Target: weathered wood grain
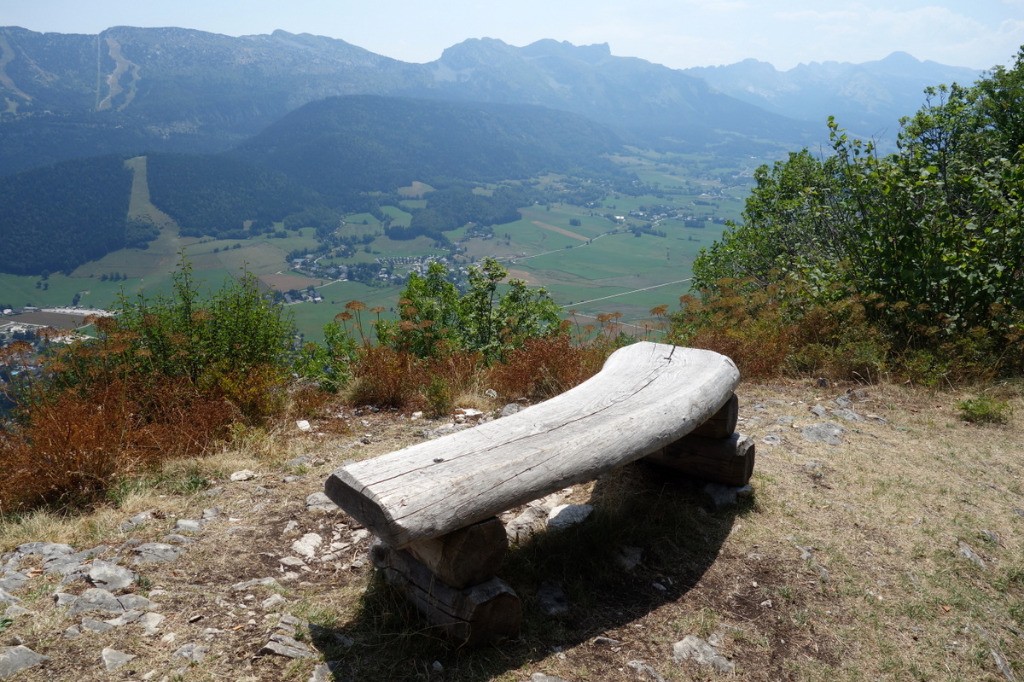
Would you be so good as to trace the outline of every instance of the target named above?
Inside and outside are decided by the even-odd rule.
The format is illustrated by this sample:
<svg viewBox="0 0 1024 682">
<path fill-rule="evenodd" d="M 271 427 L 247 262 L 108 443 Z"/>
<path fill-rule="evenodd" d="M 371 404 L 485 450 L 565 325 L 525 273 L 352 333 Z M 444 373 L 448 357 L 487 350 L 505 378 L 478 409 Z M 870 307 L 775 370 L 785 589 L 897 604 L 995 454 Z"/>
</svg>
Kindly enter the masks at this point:
<svg viewBox="0 0 1024 682">
<path fill-rule="evenodd" d="M 731 397 L 740 377 L 731 359 L 710 351 L 643 342 L 615 351 L 599 374 L 568 392 L 503 419 L 368 460 L 345 464 L 330 475 L 324 488 L 331 499 L 388 544 L 399 549 L 412 542 L 443 535 L 569 485 L 591 480 L 608 470 L 646 456 L 681 438 L 715 414 Z"/>
<path fill-rule="evenodd" d="M 522 619 L 522 605 L 518 595 L 503 581 L 495 577 L 477 585 L 462 589 L 455 589 L 437 578 L 429 569 L 404 550 L 396 550 L 377 540 L 371 547 L 371 558 L 387 582 L 402 592 L 429 621 L 440 628 L 445 635 L 456 642 L 474 645 L 518 634 Z"/>
<path fill-rule="evenodd" d="M 755 460 L 755 444 L 749 436 L 735 433 L 725 438 L 706 438 L 689 435 L 646 457 L 645 461 L 668 467 L 687 475 L 731 486 L 742 486 L 747 484 L 752 476 Z"/>
</svg>

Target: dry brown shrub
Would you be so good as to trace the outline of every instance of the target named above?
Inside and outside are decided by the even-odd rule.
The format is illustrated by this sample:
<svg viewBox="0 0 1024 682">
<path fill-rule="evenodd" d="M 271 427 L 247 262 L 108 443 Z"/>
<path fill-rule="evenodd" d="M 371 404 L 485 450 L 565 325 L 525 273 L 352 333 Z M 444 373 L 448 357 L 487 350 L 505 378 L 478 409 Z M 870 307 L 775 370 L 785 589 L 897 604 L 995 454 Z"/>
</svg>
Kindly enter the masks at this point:
<svg viewBox="0 0 1024 682">
<path fill-rule="evenodd" d="M 492 367 L 488 375 L 488 385 L 506 399 L 515 400 L 523 397 L 532 400 L 545 399 L 555 396 L 581 383 L 598 372 L 613 348 L 606 340 L 600 339 L 583 344 L 574 344 L 567 334 L 529 339 L 522 348 L 512 351 L 506 362 Z"/>
<path fill-rule="evenodd" d="M 155 387 L 116 381 L 83 393 L 70 388 L 34 406 L 23 426 L 0 433 L 0 466 L 6 474 L 0 480 L 0 512 L 14 512 L 40 505 L 62 506 L 86 504 L 101 497 L 108 485 L 117 478 L 136 473 L 169 458 L 199 454 L 215 439 L 225 434 L 227 425 L 239 416 L 234 407 L 220 395 L 198 392 L 188 382 L 168 380 Z"/>
<path fill-rule="evenodd" d="M 356 404 L 401 408 L 410 406 L 418 395 L 418 391 L 423 382 L 424 371 L 420 361 L 411 354 L 384 346 L 366 346 L 361 348 L 354 368 L 355 384 L 350 399 Z"/>
</svg>

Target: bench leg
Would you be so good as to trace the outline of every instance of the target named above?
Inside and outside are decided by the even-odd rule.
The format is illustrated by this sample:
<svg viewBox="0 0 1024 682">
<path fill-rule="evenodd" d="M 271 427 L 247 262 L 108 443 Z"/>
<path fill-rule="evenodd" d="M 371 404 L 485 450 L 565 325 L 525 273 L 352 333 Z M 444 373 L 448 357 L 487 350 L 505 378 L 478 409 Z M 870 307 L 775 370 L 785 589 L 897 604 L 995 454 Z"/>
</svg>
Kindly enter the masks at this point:
<svg viewBox="0 0 1024 682">
<path fill-rule="evenodd" d="M 706 438 L 698 436 L 687 436 L 655 453 L 645 458 L 646 461 L 678 471 L 686 475 L 731 486 L 742 486 L 747 484 L 752 476 L 755 460 L 755 447 L 752 437 L 735 433 L 725 438 Z"/>
<path fill-rule="evenodd" d="M 426 566 L 405 550 L 397 550 L 377 540 L 371 547 L 371 558 L 388 583 L 401 591 L 430 622 L 438 626 L 452 640 L 470 645 L 483 643 L 518 634 L 522 619 L 521 601 L 516 593 L 503 581 L 495 577 L 473 586 L 458 589 L 445 584 Z"/>
</svg>

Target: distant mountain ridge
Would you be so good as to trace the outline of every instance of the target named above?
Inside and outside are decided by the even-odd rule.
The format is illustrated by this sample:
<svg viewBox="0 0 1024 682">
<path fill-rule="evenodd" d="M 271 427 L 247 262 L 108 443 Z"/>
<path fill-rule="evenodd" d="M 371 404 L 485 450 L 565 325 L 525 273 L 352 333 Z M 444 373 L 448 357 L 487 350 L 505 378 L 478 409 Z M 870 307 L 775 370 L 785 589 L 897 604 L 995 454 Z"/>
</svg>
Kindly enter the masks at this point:
<svg viewBox="0 0 1024 682">
<path fill-rule="evenodd" d="M 952 83 L 971 84 L 983 73 L 979 70 L 944 65 L 931 61 L 921 61 L 904 52 L 895 52 L 881 60 L 862 63 L 815 62 L 780 71 L 768 63 L 750 59 L 731 65 L 685 69 L 685 73 L 703 79 L 720 92 L 783 116 L 823 124 L 829 115 L 835 116 L 839 125 L 863 136 L 895 137 L 900 117 L 912 115 L 924 102 L 923 90 L 926 86 Z"/>
</svg>

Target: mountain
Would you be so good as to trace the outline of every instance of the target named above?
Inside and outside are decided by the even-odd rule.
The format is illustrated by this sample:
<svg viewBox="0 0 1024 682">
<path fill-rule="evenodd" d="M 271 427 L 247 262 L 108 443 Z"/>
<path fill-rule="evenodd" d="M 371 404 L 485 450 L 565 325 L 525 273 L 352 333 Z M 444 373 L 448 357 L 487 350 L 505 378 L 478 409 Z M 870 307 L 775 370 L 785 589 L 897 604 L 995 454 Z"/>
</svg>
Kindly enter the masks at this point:
<svg viewBox="0 0 1024 682">
<path fill-rule="evenodd" d="M 816 123 L 823 126 L 829 115 L 834 115 L 841 126 L 860 136 L 895 139 L 901 117 L 913 114 L 925 103 L 924 89 L 929 86 L 957 82 L 965 86 L 973 83 L 981 74 L 979 70 L 941 65 L 932 61 L 920 61 L 905 52 L 896 52 L 881 60 L 859 64 L 832 62 L 802 64 L 787 71 L 779 71 L 770 64 L 750 59 L 731 65 L 685 69 L 686 74 L 703 79 L 720 92 L 779 115 Z"/>
<path fill-rule="evenodd" d="M 498 103 L 536 104 L 581 114 L 615 129 L 616 133 L 637 144 L 693 149 L 771 143 L 789 146 L 807 138 L 811 127 L 711 90 L 701 79 L 639 59 L 611 56 L 607 45 L 579 47 L 547 39 L 519 49 L 494 39 L 470 40 L 447 49 L 439 60 L 426 64 L 409 64 L 377 55 L 340 40 L 277 31 L 270 35 L 232 37 L 178 28 L 111 28 L 97 35 L 43 34 L 16 27 L 0 28 L 0 93 L 7 106 L 0 114 L 0 127 L 6 144 L 0 146 L 0 175 L 63 160 L 109 153 L 132 155 L 150 151 L 220 151 L 230 148 L 304 104 L 332 96 L 368 94 Z"/>
</svg>

